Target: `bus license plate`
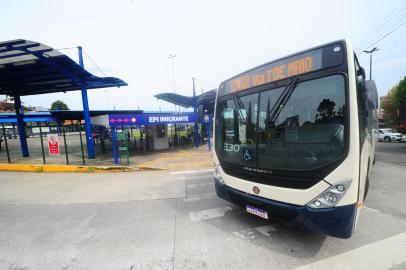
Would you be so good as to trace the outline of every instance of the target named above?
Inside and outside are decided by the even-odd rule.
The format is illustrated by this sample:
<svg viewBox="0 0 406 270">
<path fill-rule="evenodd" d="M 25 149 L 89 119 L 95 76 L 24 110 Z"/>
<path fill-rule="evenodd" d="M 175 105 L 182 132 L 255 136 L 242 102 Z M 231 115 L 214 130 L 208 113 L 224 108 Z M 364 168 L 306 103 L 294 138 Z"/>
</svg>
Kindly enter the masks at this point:
<svg viewBox="0 0 406 270">
<path fill-rule="evenodd" d="M 246 211 L 251 214 L 261 217 L 265 219 L 269 219 L 268 214 L 268 212 L 251 206 L 247 205 L 246 206 Z"/>
</svg>

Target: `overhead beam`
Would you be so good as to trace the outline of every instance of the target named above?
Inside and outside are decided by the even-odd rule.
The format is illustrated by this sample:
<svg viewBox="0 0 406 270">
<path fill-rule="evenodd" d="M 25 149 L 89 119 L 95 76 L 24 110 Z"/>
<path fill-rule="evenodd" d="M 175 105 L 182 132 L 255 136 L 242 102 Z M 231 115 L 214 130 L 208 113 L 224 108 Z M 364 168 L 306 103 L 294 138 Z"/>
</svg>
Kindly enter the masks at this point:
<svg viewBox="0 0 406 270">
<path fill-rule="evenodd" d="M 0 59 L 4 59 L 8 58 L 17 57 L 27 55 L 33 54 L 32 53 L 30 50 L 27 54 L 27 51 L 23 50 L 23 52 L 19 52 L 14 54 L 1 55 L 0 58 Z M 46 49 L 35 51 L 37 53 L 44 53 L 49 52 L 54 50 L 51 48 L 47 48 L 49 49 Z M 19 48 L 12 48 L 12 50 L 17 50 L 21 51 L 21 49 Z M 0 53 L 2 53 L 1 50 Z M 30 61 L 28 60 L 27 60 L 25 61 Z"/>
<path fill-rule="evenodd" d="M 42 62 L 49 64 L 51 66 L 66 76 L 76 83 L 79 85 L 77 86 L 82 86 L 86 83 L 83 80 L 75 75 L 68 71 L 63 67 L 51 60 L 52 57 L 44 57 L 41 53 L 31 52 L 34 55 Z"/>
<path fill-rule="evenodd" d="M 11 44 L 7 44 L 1 45 L 0 43 L 0 47 L 7 47 L 4 49 L 0 49 L 0 53 L 12 50 L 24 50 L 30 48 L 37 47 L 41 45 L 40 43 L 36 43 L 23 45 L 16 47 L 13 46 L 17 45 L 22 44 L 26 41 L 23 41 L 23 42 L 15 44 L 16 43 L 9 45 Z"/>
</svg>

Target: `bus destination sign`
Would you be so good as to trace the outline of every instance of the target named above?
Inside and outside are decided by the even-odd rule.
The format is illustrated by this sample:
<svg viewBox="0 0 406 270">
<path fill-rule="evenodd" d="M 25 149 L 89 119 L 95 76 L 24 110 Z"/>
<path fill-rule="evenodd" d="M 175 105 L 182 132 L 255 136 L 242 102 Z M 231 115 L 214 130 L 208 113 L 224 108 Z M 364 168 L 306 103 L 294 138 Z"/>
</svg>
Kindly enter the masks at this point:
<svg viewBox="0 0 406 270">
<path fill-rule="evenodd" d="M 322 62 L 323 48 L 320 48 L 281 60 L 267 64 L 237 76 L 223 83 L 220 87 L 221 94 L 224 95 L 240 91 L 275 81 L 285 79 L 294 76 L 318 70 L 322 68 Z"/>
</svg>

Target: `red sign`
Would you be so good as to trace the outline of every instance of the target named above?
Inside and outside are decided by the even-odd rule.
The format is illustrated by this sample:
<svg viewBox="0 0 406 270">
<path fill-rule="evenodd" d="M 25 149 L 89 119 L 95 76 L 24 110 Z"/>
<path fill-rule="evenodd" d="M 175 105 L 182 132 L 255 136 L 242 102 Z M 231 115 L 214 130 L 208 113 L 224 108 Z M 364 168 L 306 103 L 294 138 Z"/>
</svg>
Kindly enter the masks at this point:
<svg viewBox="0 0 406 270">
<path fill-rule="evenodd" d="M 48 143 L 49 151 L 49 155 L 60 155 L 59 144 L 58 139 L 58 135 L 56 134 L 47 134 Z"/>
</svg>

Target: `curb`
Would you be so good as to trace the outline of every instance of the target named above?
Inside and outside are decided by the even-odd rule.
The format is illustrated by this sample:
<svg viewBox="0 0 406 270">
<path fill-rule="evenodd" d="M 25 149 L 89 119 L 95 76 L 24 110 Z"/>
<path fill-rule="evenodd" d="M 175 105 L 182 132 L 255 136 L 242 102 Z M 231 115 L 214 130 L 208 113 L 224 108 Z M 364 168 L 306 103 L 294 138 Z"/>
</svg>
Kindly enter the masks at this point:
<svg viewBox="0 0 406 270">
<path fill-rule="evenodd" d="M 137 171 L 158 170 L 162 170 L 159 168 L 148 167 L 142 166 L 137 167 L 125 166 L 87 166 L 65 165 L 43 165 L 15 164 L 0 164 L 0 171 L 10 171 L 33 172 L 65 172 L 88 173 L 92 173 L 115 172 L 132 172 Z"/>
</svg>

